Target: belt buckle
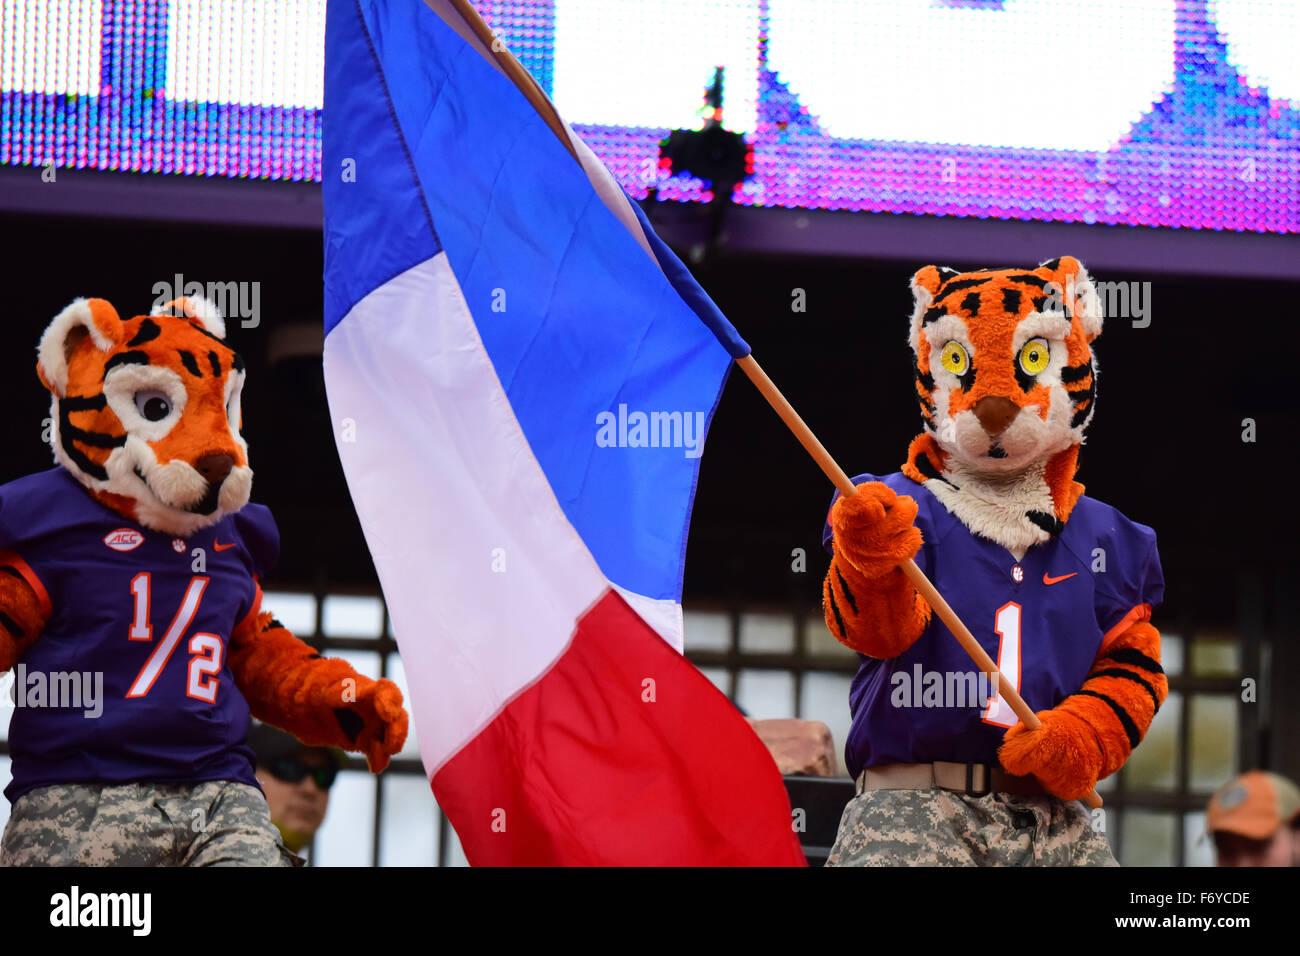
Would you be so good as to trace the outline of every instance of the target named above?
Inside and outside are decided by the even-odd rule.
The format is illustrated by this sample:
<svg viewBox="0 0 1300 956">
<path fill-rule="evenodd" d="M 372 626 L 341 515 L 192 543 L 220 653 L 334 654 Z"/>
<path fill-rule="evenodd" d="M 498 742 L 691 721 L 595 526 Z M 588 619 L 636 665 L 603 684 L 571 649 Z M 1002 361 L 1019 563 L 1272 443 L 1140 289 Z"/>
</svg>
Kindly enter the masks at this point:
<svg viewBox="0 0 1300 956">
<path fill-rule="evenodd" d="M 991 784 L 992 768 L 990 764 L 967 763 L 965 778 L 965 795 L 976 797 L 981 797 L 991 793 Z M 981 791 L 975 791 L 974 786 L 974 771 L 976 767 L 984 767 L 985 788 Z"/>
</svg>

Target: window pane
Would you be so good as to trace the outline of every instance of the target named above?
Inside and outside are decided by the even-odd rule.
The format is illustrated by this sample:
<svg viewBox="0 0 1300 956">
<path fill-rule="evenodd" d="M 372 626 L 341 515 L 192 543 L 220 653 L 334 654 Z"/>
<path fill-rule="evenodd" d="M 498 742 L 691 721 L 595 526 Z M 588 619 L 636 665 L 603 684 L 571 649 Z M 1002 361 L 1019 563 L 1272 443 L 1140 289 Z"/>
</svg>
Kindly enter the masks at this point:
<svg viewBox="0 0 1300 956">
<path fill-rule="evenodd" d="M 1161 633 L 1161 660 L 1162 667 L 1166 674 L 1171 676 L 1181 673 L 1183 669 L 1184 653 L 1184 642 L 1181 636 Z"/>
<path fill-rule="evenodd" d="M 287 628 L 297 636 L 306 639 L 314 635 L 316 627 L 316 600 L 311 594 L 287 592 L 264 592 L 262 610 L 270 612 Z"/>
<path fill-rule="evenodd" d="M 400 774 L 389 771 L 384 776 L 382 799 L 383 803 L 383 820 L 381 829 L 380 866 L 431 866 L 437 863 L 437 845 L 438 811 L 428 782 L 423 774 Z"/>
<path fill-rule="evenodd" d="M 1189 784 L 1191 789 L 1206 792 L 1215 791 L 1233 776 L 1236 764 L 1237 722 L 1236 698 L 1228 695 L 1212 695 L 1198 694 L 1191 697 L 1191 740 L 1190 757 L 1191 763 Z"/>
<path fill-rule="evenodd" d="M 1181 694 L 1171 691 L 1153 720 L 1146 736 L 1130 756 L 1123 770 L 1126 787 L 1131 790 L 1152 789 L 1172 789 L 1176 786 L 1178 753 L 1177 741 L 1183 699 Z"/>
<path fill-rule="evenodd" d="M 1215 865 L 1215 848 L 1212 838 L 1205 834 L 1205 822 L 1206 814 L 1202 812 L 1192 812 L 1184 816 L 1184 849 L 1186 866 L 1211 867 Z"/>
<path fill-rule="evenodd" d="M 363 651 L 327 650 L 324 656 L 345 660 L 360 674 L 377 680 L 380 675 L 380 654 L 376 652 Z"/>
<path fill-rule="evenodd" d="M 730 624 L 729 615 L 724 612 L 702 611 L 685 611 L 683 617 L 685 650 L 727 651 L 730 647 Z"/>
<path fill-rule="evenodd" d="M 375 788 L 373 775 L 363 771 L 342 771 L 330 791 L 330 799 L 325 820 L 315 837 L 312 864 L 316 866 L 353 866 L 368 867 L 372 865 L 373 827 L 375 808 Z"/>
<path fill-rule="evenodd" d="M 788 614 L 765 614 L 747 613 L 740 616 L 740 648 L 743 653 L 791 653 L 794 649 L 794 625 L 793 616 Z"/>
<path fill-rule="evenodd" d="M 1176 818 L 1170 813 L 1129 808 L 1123 813 L 1123 857 L 1120 861 L 1123 866 L 1173 866 L 1175 854 L 1174 845 Z"/>
<path fill-rule="evenodd" d="M 1236 640 L 1231 638 L 1197 638 L 1191 645 L 1191 672 L 1198 676 L 1234 676 L 1240 672 L 1240 648 Z"/>
<path fill-rule="evenodd" d="M 769 671 L 741 670 L 739 674 L 737 689 L 737 701 L 749 716 L 756 719 L 789 718 L 794 714 L 793 679 L 790 673 L 783 671 Z"/>
<path fill-rule="evenodd" d="M 838 641 L 826 626 L 821 608 L 819 607 L 810 610 L 806 625 L 806 645 L 808 654 L 856 661 L 858 658 L 856 653 Z"/>
<path fill-rule="evenodd" d="M 449 825 L 447 829 L 449 840 L 447 859 L 447 865 L 451 867 L 468 867 L 469 863 L 465 855 L 459 838 L 454 827 Z"/>
<path fill-rule="evenodd" d="M 849 704 L 850 675 L 821 672 L 809 672 L 802 675 L 802 713 L 798 715 L 805 719 L 823 721 L 831 730 L 839 774 L 848 773 L 843 764 L 843 753 L 851 723 Z"/>
<path fill-rule="evenodd" d="M 724 695 L 728 695 L 729 691 L 728 687 L 729 681 L 727 669 L 721 668 L 711 668 L 700 668 L 700 670 Z"/>
<path fill-rule="evenodd" d="M 379 638 L 383 625 L 383 606 L 378 598 L 366 596 L 345 596 L 335 595 L 325 597 L 322 607 L 322 631 L 328 637 L 363 638 Z"/>
<path fill-rule="evenodd" d="M 396 683 L 403 696 L 404 705 L 410 717 L 407 739 L 399 755 L 403 757 L 419 758 L 419 754 L 415 716 L 415 712 L 412 706 L 412 698 L 406 677 L 403 664 L 399 655 L 391 652 L 388 656 L 388 677 Z"/>
</svg>

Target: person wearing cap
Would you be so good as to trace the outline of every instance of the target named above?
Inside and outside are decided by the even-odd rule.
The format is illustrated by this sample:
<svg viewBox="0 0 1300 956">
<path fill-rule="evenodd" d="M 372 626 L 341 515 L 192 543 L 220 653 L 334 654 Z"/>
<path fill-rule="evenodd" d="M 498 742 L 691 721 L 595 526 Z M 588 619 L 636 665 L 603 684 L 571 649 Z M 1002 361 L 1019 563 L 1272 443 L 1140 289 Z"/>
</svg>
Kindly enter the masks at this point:
<svg viewBox="0 0 1300 956">
<path fill-rule="evenodd" d="M 1218 867 L 1300 866 L 1300 791 L 1294 783 L 1276 774 L 1257 770 L 1245 773 L 1232 780 L 1213 795 L 1207 811 L 1206 830 L 1213 836 L 1216 846 Z"/>
<path fill-rule="evenodd" d="M 291 736 L 269 725 L 256 723 L 249 729 L 248 744 L 256 756 L 256 776 L 265 794 L 272 823 L 277 827 L 286 846 L 297 854 L 309 844 L 323 821 L 328 807 L 329 791 L 342 764 L 341 753 L 331 748 L 306 746 Z"/>
</svg>

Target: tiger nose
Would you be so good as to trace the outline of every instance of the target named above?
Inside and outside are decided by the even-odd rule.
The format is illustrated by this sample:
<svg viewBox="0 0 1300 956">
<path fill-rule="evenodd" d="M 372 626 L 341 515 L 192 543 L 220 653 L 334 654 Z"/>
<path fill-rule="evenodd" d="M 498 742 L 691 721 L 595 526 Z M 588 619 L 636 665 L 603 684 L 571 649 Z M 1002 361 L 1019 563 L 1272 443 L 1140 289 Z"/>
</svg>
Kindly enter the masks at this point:
<svg viewBox="0 0 1300 956">
<path fill-rule="evenodd" d="M 195 468 L 209 484 L 219 484 L 228 476 L 234 466 L 234 459 L 230 454 L 208 454 L 201 457 L 195 462 Z"/>
<path fill-rule="evenodd" d="M 1005 430 L 1018 413 L 1021 408 L 1009 399 L 1001 396 L 985 396 L 977 401 L 973 407 L 973 411 L 986 433 L 992 436 L 996 436 Z"/>
</svg>

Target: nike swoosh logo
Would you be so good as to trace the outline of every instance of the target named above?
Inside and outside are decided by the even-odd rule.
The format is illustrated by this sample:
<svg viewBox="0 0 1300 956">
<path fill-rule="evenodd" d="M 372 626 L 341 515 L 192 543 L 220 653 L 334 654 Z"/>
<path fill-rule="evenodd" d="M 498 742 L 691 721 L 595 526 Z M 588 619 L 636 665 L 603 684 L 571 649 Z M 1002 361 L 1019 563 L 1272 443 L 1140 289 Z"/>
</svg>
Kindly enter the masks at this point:
<svg viewBox="0 0 1300 956">
<path fill-rule="evenodd" d="M 235 543 L 223 544 L 214 539 L 214 549 L 219 552 L 235 547 Z"/>
<path fill-rule="evenodd" d="M 1077 575 L 1078 572 L 1073 572 L 1062 576 L 1052 577 L 1045 572 L 1043 578 L 1043 584 L 1049 586 Z"/>
</svg>

